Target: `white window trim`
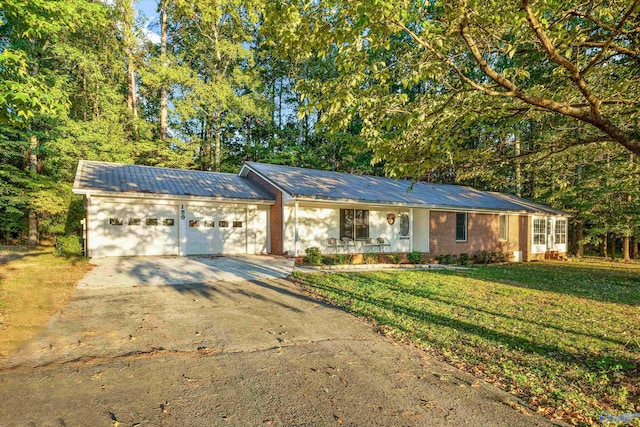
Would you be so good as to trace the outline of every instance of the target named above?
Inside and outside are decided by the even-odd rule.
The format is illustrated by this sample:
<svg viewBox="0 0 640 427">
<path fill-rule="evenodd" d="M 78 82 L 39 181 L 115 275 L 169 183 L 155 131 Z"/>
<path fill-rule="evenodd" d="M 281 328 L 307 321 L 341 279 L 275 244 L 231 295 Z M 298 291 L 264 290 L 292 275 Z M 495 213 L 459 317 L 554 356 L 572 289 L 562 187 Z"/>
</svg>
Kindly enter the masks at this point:
<svg viewBox="0 0 640 427">
<path fill-rule="evenodd" d="M 498 235 L 499 241 L 508 241 L 509 235 L 509 215 L 507 214 L 499 214 L 499 220 L 498 227 L 499 225 Z M 505 231 L 506 235 L 504 238 L 500 236 L 501 232 L 500 225 L 500 220 L 501 216 L 505 218 Z"/>
<path fill-rule="evenodd" d="M 567 244 L 568 234 L 568 222 L 566 218 L 557 218 L 555 219 L 554 228 L 554 242 L 558 245 L 565 245 Z M 564 223 L 564 231 L 563 233 L 559 233 L 557 232 L 557 228 L 559 223 Z M 564 238 L 564 242 L 560 243 L 558 238 L 561 234 Z"/>
<path fill-rule="evenodd" d="M 547 219 L 543 217 L 533 217 L 531 226 L 532 228 L 532 245 L 535 246 L 547 246 L 547 235 L 548 233 L 547 226 L 548 228 Z M 535 228 L 535 222 L 538 221 L 542 221 L 544 225 L 543 233 L 542 234 L 544 237 L 544 242 L 542 243 L 536 243 L 535 239 L 536 235 Z"/>
<path fill-rule="evenodd" d="M 456 238 L 456 243 L 462 243 L 467 242 L 468 238 L 468 212 L 456 212 L 455 230 Z M 457 238 L 457 215 L 459 214 L 464 214 L 464 220 L 465 218 L 464 225 L 464 239 L 461 239 L 461 240 Z"/>
</svg>

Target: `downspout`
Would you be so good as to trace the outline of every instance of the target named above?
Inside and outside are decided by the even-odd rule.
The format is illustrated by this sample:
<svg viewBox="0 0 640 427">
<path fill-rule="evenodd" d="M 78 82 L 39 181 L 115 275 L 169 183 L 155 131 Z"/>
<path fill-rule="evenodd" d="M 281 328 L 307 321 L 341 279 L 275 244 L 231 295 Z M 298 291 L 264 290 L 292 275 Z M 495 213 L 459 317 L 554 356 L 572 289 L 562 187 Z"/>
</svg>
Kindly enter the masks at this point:
<svg viewBox="0 0 640 427">
<path fill-rule="evenodd" d="M 298 241 L 299 237 L 298 228 L 298 212 L 299 202 L 296 201 L 294 205 L 294 257 L 298 257 Z"/>
</svg>

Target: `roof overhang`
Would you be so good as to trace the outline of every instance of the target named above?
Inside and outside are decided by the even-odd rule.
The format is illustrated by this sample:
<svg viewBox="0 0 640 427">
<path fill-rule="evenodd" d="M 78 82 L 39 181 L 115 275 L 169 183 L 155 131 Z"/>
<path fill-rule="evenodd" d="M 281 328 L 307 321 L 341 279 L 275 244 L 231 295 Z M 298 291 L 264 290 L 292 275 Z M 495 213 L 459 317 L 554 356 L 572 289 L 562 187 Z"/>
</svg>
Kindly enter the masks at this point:
<svg viewBox="0 0 640 427">
<path fill-rule="evenodd" d="M 82 189 L 74 188 L 72 193 L 92 197 L 107 197 L 133 199 L 141 199 L 152 200 L 150 199 L 165 200 L 194 201 L 205 202 L 228 203 L 261 204 L 259 205 L 272 205 L 276 202 L 274 200 L 260 199 L 246 199 L 222 197 L 207 197 L 199 196 L 179 195 L 150 193 L 128 192 L 121 192 L 99 191 L 88 189 Z"/>
<path fill-rule="evenodd" d="M 246 177 L 250 171 L 254 173 L 284 194 L 292 197 L 291 193 L 283 189 L 270 179 L 263 174 L 253 168 L 245 163 L 242 167 L 237 176 Z"/>
<path fill-rule="evenodd" d="M 341 205 L 353 205 L 368 206 L 384 208 L 414 208 L 427 209 L 437 211 L 460 212 L 468 212 L 489 213 L 496 214 L 500 213 L 529 215 L 552 216 L 565 216 L 569 217 L 573 215 L 564 213 L 564 214 L 544 212 L 498 208 L 492 209 L 486 208 L 468 207 L 441 205 L 433 205 L 409 203 L 363 200 L 340 198 L 334 198 L 311 196 L 295 196 L 295 195 L 287 201 L 284 205 L 291 205 L 298 202 L 317 204 L 329 204 L 333 203 Z"/>
</svg>

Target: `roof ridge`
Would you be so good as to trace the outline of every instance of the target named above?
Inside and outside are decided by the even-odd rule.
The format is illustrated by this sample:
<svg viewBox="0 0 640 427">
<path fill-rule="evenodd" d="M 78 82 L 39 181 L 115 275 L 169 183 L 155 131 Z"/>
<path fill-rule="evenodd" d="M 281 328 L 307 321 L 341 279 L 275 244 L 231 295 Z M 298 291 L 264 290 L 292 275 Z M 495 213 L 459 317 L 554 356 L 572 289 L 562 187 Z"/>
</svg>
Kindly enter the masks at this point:
<svg viewBox="0 0 640 427">
<path fill-rule="evenodd" d="M 90 164 L 90 163 L 120 166 L 130 166 L 143 168 L 156 169 L 176 171 L 187 172 L 196 172 L 208 174 L 216 174 L 233 176 L 237 176 L 236 173 L 225 172 L 209 171 L 204 171 L 196 169 L 186 169 L 174 167 L 167 167 L 146 165 L 142 165 L 138 164 L 110 162 L 105 161 L 85 160 L 79 160 L 82 162 Z"/>
<path fill-rule="evenodd" d="M 294 169 L 305 171 L 309 171 L 310 170 L 342 175 L 354 176 L 368 178 L 375 178 L 389 180 L 396 182 L 405 182 L 413 184 L 416 183 L 428 185 L 447 186 L 464 188 L 468 188 L 477 191 L 482 191 L 465 185 L 455 184 L 449 184 L 437 183 L 429 181 L 407 179 L 401 178 L 396 178 L 385 176 L 363 174 L 338 171 L 334 171 L 323 169 L 316 169 L 297 166 L 284 165 L 272 163 L 268 163 L 245 161 L 244 163 L 250 166 L 255 165 L 274 166 L 283 168 Z"/>
</svg>

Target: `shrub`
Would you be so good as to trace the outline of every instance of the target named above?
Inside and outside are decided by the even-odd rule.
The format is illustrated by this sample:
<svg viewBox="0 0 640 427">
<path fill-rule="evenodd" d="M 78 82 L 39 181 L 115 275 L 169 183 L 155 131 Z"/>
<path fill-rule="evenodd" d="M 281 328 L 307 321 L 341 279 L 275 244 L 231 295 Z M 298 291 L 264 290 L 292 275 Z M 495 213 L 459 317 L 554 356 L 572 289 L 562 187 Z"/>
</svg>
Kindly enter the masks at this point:
<svg viewBox="0 0 640 427">
<path fill-rule="evenodd" d="M 476 263 L 487 264 L 491 261 L 491 255 L 489 251 L 484 250 L 482 251 L 478 251 L 474 253 L 473 258 Z"/>
<path fill-rule="evenodd" d="M 366 264 L 376 264 L 380 263 L 380 258 L 378 254 L 370 253 L 366 253 L 364 254 L 363 255 L 363 263 Z"/>
<path fill-rule="evenodd" d="M 310 247 L 305 249 L 306 258 L 305 256 L 304 261 L 304 262 L 311 265 L 320 265 L 322 261 L 322 255 L 320 249 L 317 247 Z"/>
<path fill-rule="evenodd" d="M 400 262 L 400 256 L 401 255 L 393 253 L 395 254 L 389 254 L 387 257 L 390 263 L 395 264 L 399 264 Z"/>
<path fill-rule="evenodd" d="M 56 238 L 55 249 L 55 254 L 58 256 L 83 256 L 83 246 L 82 241 L 80 237 L 76 235 L 61 235 Z"/>
<path fill-rule="evenodd" d="M 507 261 L 507 257 L 506 254 L 500 251 L 497 251 L 492 254 L 492 261 L 495 262 L 500 263 L 505 262 Z"/>
<path fill-rule="evenodd" d="M 352 258 L 352 256 L 347 254 L 338 254 L 335 258 L 336 264 L 342 265 L 345 264 L 351 264 Z"/>
<path fill-rule="evenodd" d="M 468 253 L 461 253 L 458 258 L 458 264 L 461 265 L 465 266 L 469 264 L 470 257 Z"/>
<path fill-rule="evenodd" d="M 407 259 L 409 263 L 414 264 L 420 264 L 422 261 L 422 257 L 420 253 L 416 251 L 413 251 L 407 255 Z"/>
<path fill-rule="evenodd" d="M 435 259 L 441 264 L 446 265 L 451 264 L 453 263 L 453 259 L 451 254 L 442 254 L 435 257 Z"/>
<path fill-rule="evenodd" d="M 493 252 L 484 250 L 474 253 L 473 258 L 474 262 L 479 263 L 486 264 L 495 263 L 499 263 L 507 261 L 507 255 L 500 251 Z"/>
<path fill-rule="evenodd" d="M 331 256 L 322 256 L 322 261 L 320 262 L 324 265 L 334 265 L 336 264 L 336 260 L 335 257 Z"/>
</svg>

